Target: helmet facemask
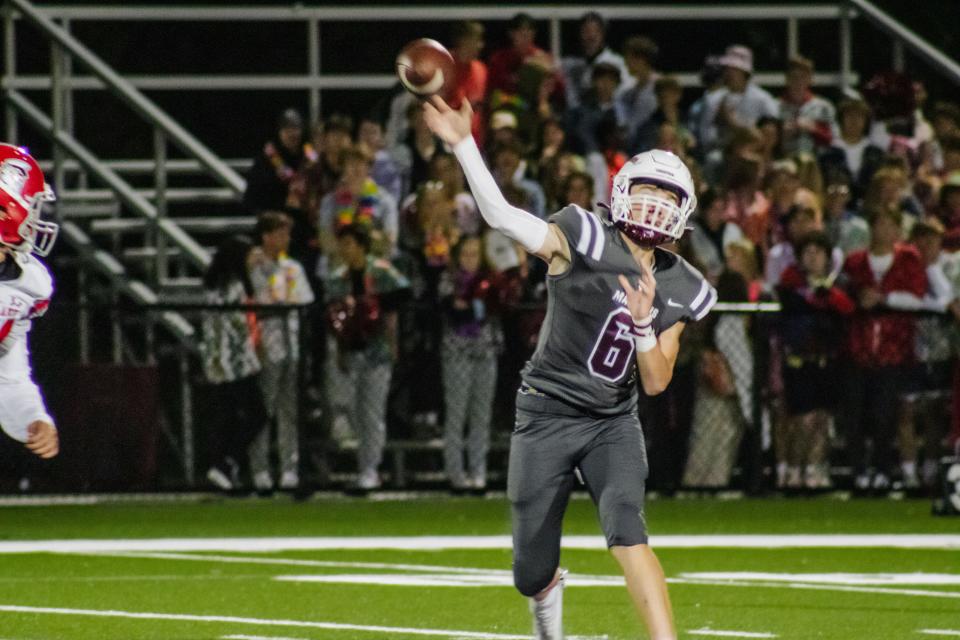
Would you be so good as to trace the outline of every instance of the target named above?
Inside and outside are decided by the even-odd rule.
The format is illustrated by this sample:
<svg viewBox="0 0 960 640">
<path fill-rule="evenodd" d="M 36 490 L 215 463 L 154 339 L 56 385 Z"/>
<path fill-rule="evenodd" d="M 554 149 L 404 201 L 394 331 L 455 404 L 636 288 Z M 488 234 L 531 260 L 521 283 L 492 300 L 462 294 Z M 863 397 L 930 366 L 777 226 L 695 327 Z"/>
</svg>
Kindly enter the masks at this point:
<svg viewBox="0 0 960 640">
<path fill-rule="evenodd" d="M 644 248 L 649 248 L 679 240 L 686 229 L 687 220 L 696 206 L 693 183 L 688 170 L 681 160 L 671 153 L 658 150 L 635 155 L 618 173 L 613 182 L 610 213 L 613 224 L 631 240 Z M 676 201 L 652 190 L 635 190 L 636 185 L 648 185 L 669 191 L 676 195 Z"/>
<path fill-rule="evenodd" d="M 28 200 L 17 196 L 4 190 L 0 190 L 0 220 L 5 218 L 13 222 L 19 217 L 23 217 L 16 229 L 16 242 L 6 233 L 0 235 L 0 246 L 6 246 L 13 250 L 25 253 L 33 252 L 40 256 L 48 255 L 57 237 L 59 226 L 55 223 L 42 220 L 40 215 L 44 202 L 53 202 L 56 198 L 48 185 L 44 185 L 44 190 Z"/>
<path fill-rule="evenodd" d="M 648 248 L 678 240 L 684 233 L 688 216 L 684 194 L 670 185 L 660 184 L 650 180 L 638 179 L 629 187 L 628 192 L 637 184 L 652 184 L 663 189 L 676 193 L 677 200 L 672 199 L 651 191 L 644 190 L 636 193 L 630 193 L 626 199 L 629 208 L 621 206 L 610 210 L 615 226 L 640 246 Z"/>
</svg>

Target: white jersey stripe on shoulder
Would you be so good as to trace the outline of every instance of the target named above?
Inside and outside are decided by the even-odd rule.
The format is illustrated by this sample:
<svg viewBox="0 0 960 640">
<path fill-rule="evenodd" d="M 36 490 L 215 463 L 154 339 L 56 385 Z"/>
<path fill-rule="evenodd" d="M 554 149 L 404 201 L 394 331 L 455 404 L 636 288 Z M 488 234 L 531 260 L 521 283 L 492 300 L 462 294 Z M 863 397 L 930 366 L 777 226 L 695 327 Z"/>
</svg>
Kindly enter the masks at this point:
<svg viewBox="0 0 960 640">
<path fill-rule="evenodd" d="M 693 301 L 690 305 L 690 310 L 696 312 L 703 300 L 707 295 L 711 288 L 706 280 L 702 280 L 701 287 L 697 295 Z"/>
<path fill-rule="evenodd" d="M 604 233 L 600 222 L 596 215 L 588 211 L 586 215 L 593 227 L 594 231 L 594 240 L 590 255 L 593 260 L 599 261 L 602 255 L 605 239 Z"/>
<path fill-rule="evenodd" d="M 588 219 L 588 215 L 585 211 L 578 207 L 575 208 L 580 217 L 581 221 L 581 231 L 576 250 L 581 254 L 586 255 L 590 247 L 594 233 L 594 229 Z"/>
<path fill-rule="evenodd" d="M 710 291 L 707 302 L 703 305 L 701 310 L 699 312 L 695 312 L 695 320 L 699 321 L 707 314 L 714 305 L 717 299 L 717 294 L 716 289 L 710 286 Z"/>
</svg>

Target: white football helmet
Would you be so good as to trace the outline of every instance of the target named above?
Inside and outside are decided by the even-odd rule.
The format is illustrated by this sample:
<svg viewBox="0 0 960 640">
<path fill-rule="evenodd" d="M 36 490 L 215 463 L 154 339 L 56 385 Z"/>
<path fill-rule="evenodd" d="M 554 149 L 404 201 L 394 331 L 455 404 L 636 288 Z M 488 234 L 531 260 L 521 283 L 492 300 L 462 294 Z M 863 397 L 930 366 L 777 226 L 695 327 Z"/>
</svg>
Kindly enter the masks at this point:
<svg viewBox="0 0 960 640">
<path fill-rule="evenodd" d="M 610 212 L 613 224 L 640 246 L 651 247 L 677 240 L 683 235 L 689 217 L 696 208 L 697 201 L 694 184 L 689 170 L 680 158 L 671 152 L 657 149 L 634 155 L 619 171 L 613 179 Z M 668 199 L 648 193 L 630 195 L 631 187 L 637 184 L 650 184 L 677 193 L 677 204 Z"/>
</svg>

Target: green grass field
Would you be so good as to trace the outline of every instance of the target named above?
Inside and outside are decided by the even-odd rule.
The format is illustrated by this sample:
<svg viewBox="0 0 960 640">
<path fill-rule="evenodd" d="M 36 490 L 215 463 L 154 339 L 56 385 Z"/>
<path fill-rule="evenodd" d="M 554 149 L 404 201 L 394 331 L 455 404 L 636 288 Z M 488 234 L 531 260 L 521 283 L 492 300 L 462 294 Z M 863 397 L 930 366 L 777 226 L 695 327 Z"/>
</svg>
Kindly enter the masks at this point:
<svg viewBox="0 0 960 640">
<path fill-rule="evenodd" d="M 187 502 L 121 502 L 79 506 L 0 506 L 0 640 L 71 639 L 355 639 L 471 638 L 497 640 L 531 637 L 526 602 L 511 588 L 508 508 L 504 499 L 436 498 L 376 501 L 327 497 L 307 501 L 210 499 Z M 879 639 L 960 637 L 960 519 L 931 517 L 927 501 L 818 499 L 652 500 L 647 509 L 653 543 L 667 573 L 680 637 Z M 644 638 L 610 555 L 604 549 L 591 502 L 574 499 L 567 514 L 562 565 L 571 572 L 564 607 L 567 638 Z M 827 538 L 826 534 L 850 534 L 845 539 Z"/>
</svg>

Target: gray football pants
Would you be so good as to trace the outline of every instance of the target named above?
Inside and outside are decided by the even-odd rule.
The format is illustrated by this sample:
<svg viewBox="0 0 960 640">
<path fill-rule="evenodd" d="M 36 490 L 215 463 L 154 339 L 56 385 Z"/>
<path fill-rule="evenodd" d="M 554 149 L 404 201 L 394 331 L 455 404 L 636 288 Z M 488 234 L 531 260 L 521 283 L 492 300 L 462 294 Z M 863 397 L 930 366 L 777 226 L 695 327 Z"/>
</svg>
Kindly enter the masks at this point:
<svg viewBox="0 0 960 640">
<path fill-rule="evenodd" d="M 559 564 L 562 520 L 571 493 L 576 482 L 574 469 L 578 469 L 595 504 L 608 546 L 631 546 L 648 542 L 644 512 L 645 484 L 648 469 L 644 440 L 637 415 L 632 413 L 603 417 L 589 416 L 555 399 L 540 395 L 533 396 L 521 391 L 517 396 L 517 419 L 511 442 L 508 476 L 508 496 L 511 502 L 513 535 L 513 571 L 516 588 L 525 596 L 532 596 L 543 590 L 551 581 Z"/>
<path fill-rule="evenodd" d="M 444 441 L 444 459 L 447 478 L 452 482 L 462 482 L 464 478 L 464 429 L 469 422 L 469 434 L 466 441 L 466 450 L 469 472 L 472 477 L 485 477 L 490 437 L 490 423 L 497 376 L 497 358 L 493 352 L 474 355 L 455 348 L 444 346 L 442 353 L 442 372 L 445 408 Z"/>
<path fill-rule="evenodd" d="M 297 360 L 286 359 L 275 363 L 264 358 L 260 380 L 266 410 L 269 417 L 275 421 L 280 473 L 298 473 L 299 453 L 299 439 L 297 419 L 298 387 L 297 374 Z M 254 439 L 249 449 L 251 473 L 270 472 L 269 455 L 272 429 L 268 425 Z"/>
<path fill-rule="evenodd" d="M 387 400 L 392 372 L 392 363 L 384 362 L 379 355 L 372 357 L 363 351 L 347 352 L 344 356 L 346 371 L 341 370 L 337 363 L 336 351 L 332 351 L 328 361 L 328 372 L 327 379 L 332 412 L 346 415 L 359 442 L 358 455 L 358 472 L 376 471 L 382 461 L 386 437 L 386 422 Z"/>
</svg>

